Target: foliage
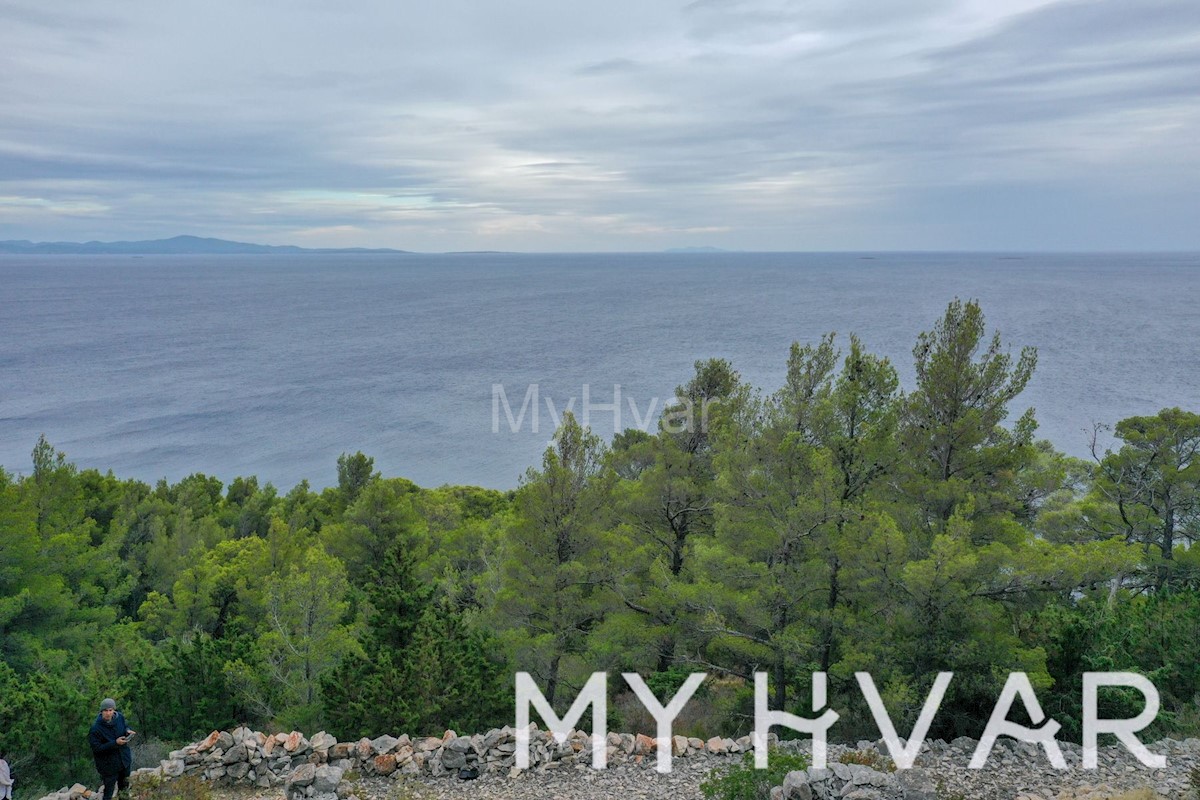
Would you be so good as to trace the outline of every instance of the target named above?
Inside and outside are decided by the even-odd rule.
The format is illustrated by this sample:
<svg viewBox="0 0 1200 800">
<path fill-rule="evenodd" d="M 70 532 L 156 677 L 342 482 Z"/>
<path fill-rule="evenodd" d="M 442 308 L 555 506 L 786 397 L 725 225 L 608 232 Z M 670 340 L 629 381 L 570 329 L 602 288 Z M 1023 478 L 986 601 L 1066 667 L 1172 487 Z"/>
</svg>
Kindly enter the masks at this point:
<svg viewBox="0 0 1200 800">
<path fill-rule="evenodd" d="M 809 763 L 806 756 L 787 753 L 772 749 L 769 754 L 768 767 L 762 770 L 754 768 L 754 753 L 747 753 L 740 764 L 713 769 L 700 787 L 704 796 L 710 800 L 769 800 L 771 788 L 782 785 L 787 773 L 807 769 Z"/>
<path fill-rule="evenodd" d="M 896 772 L 896 766 L 891 759 L 872 749 L 866 750 L 853 750 L 844 752 L 838 755 L 834 760 L 841 763 L 866 766 L 879 772 Z"/>
<path fill-rule="evenodd" d="M 711 675 L 677 720 L 677 730 L 700 735 L 737 735 L 751 728 L 753 674 L 768 672 L 772 707 L 809 716 L 811 672 L 828 673 L 828 702 L 843 715 L 831 735 L 850 740 L 878 735 L 853 674 L 869 670 L 898 729 L 910 729 L 938 670 L 956 673 L 929 735 L 978 737 L 1008 671 L 1024 670 L 1068 737 L 1078 737 L 1081 674 L 1089 670 L 1133 670 L 1150 677 L 1162 694 L 1163 710 L 1152 733 L 1185 737 L 1200 732 L 1200 678 L 1192 646 L 1200 631 L 1200 442 L 1200 414 L 1172 408 L 1115 422 L 1116 446 L 1083 463 L 1036 441 L 1033 411 L 1009 418 L 1037 364 L 1031 348 L 1011 354 L 974 302 L 953 301 L 913 348 L 914 385 L 902 388 L 895 367 L 852 336 L 794 343 L 781 361 L 782 384 L 772 391 L 750 387 L 727 360 L 700 360 L 653 431 L 625 431 L 609 447 L 568 413 L 543 457 L 512 492 L 451 485 L 430 490 L 380 473 L 361 451 L 338 458 L 337 485 L 315 491 L 306 481 L 282 493 L 251 475 L 224 481 L 201 473 L 153 485 L 76 467 L 43 436 L 36 444 L 27 476 L 0 469 L 0 737 L 28 785 L 69 783 L 92 770 L 83 737 L 101 698 L 113 696 L 143 735 L 177 741 L 236 724 L 360 735 L 479 730 L 511 722 L 513 672 L 527 670 L 561 714 L 593 670 L 636 671 L 665 699 L 695 670 Z M 1137 693 L 1105 690 L 1100 712 L 1118 717 L 1140 709 Z M 615 718 L 648 726 L 647 717 L 612 683 Z"/>
<path fill-rule="evenodd" d="M 130 800 L 211 800 L 212 792 L 209 784 L 198 777 L 189 775 L 171 779 L 166 779 L 159 777 L 139 777 L 131 782 L 129 793 Z"/>
</svg>

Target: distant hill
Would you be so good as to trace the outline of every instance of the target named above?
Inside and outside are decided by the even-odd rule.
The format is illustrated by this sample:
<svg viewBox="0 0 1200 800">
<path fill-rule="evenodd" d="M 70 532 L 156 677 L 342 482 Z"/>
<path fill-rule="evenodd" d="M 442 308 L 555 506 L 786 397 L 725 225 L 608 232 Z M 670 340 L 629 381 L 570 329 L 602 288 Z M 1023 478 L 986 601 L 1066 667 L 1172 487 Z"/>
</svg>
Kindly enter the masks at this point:
<svg viewBox="0 0 1200 800">
<path fill-rule="evenodd" d="M 214 254 L 351 254 L 358 253 L 397 254 L 409 252 L 401 250 L 356 248 L 305 248 L 294 246 L 276 246 L 246 243 L 210 238 L 182 235 L 171 238 L 156 240 L 107 242 L 92 241 L 84 243 L 68 242 L 33 242 L 25 240 L 0 241 L 0 254 L 111 254 L 115 255 Z"/>
</svg>

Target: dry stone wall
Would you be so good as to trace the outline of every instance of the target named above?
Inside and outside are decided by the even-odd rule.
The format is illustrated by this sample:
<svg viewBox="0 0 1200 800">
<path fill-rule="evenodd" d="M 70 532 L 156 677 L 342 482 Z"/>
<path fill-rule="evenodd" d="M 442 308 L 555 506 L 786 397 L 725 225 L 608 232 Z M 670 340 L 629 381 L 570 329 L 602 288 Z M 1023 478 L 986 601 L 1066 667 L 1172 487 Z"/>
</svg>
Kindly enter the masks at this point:
<svg viewBox="0 0 1200 800">
<path fill-rule="evenodd" d="M 461 770 L 502 771 L 515 776 L 516 731 L 508 726 L 481 734 L 462 736 L 448 730 L 440 737 L 381 736 L 343 743 L 322 730 L 310 738 L 299 732 L 268 734 L 240 727 L 232 731 L 214 731 L 206 738 L 173 752 L 156 767 L 135 770 L 134 779 L 152 777 L 168 780 L 191 775 L 216 785 L 242 785 L 267 789 L 281 786 L 288 800 L 334 800 L 344 777 L 351 772 L 364 777 L 401 777 L 407 774 L 435 778 L 459 774 Z M 538 729 L 536 724 L 530 726 L 529 769 L 535 771 L 559 768 L 579 763 L 590 765 L 592 756 L 592 736 L 585 731 L 571 731 L 564 742 L 558 743 L 550 732 Z M 650 736 L 609 732 L 605 741 L 609 764 L 656 762 L 658 742 Z M 671 740 L 672 757 L 683 758 L 700 754 L 732 756 L 752 749 L 750 737 L 701 739 L 676 736 Z M 48 796 L 42 800 L 78 800 L 89 795 L 81 784 Z"/>
</svg>

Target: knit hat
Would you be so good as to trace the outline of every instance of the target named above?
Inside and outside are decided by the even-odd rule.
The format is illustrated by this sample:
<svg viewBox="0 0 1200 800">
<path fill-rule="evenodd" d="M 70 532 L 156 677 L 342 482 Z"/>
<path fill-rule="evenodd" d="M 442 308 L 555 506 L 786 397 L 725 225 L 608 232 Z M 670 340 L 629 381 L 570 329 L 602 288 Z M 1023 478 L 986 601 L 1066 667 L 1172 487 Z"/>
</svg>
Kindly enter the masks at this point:
<svg viewBox="0 0 1200 800">
<path fill-rule="evenodd" d="M 116 706 L 115 700 L 111 698 L 106 698 L 101 702 L 100 707 L 100 711 L 111 709 L 115 710 Z"/>
</svg>

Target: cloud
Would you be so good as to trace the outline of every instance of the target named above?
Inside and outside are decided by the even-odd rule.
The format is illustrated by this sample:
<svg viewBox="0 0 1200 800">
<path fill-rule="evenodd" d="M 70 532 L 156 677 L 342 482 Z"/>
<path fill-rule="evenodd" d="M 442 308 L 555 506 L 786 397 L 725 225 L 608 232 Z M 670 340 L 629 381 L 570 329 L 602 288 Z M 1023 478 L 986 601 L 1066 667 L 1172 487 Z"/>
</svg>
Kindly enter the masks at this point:
<svg viewBox="0 0 1200 800">
<path fill-rule="evenodd" d="M 1034 249 L 1087 239 L 1084 222 L 1057 238 L 1053 227 L 1031 227 L 1021 210 L 1041 191 L 1095 209 L 1107 227 L 1139 198 L 1166 196 L 1196 211 L 1200 100 L 1193 86 L 1200 62 L 1200 6 L 1180 0 L 1099 0 L 1088 2 L 945 0 L 792 3 L 781 0 L 699 0 L 674 7 L 621 0 L 614 5 L 582 6 L 532 0 L 490 6 L 455 0 L 440 3 L 292 4 L 286 14 L 267 2 L 114 5 L 82 0 L 51 12 L 33 1 L 0 3 L 0 92 L 0 195 L 45 200 L 0 223 L 2 238 L 125 238 L 190 233 L 345 243 L 425 249 L 647 249 L 697 243 L 754 249 L 971 246 L 980 214 L 993 220 L 985 238 L 999 246 Z M 1165 247 L 1200 247 L 1200 237 L 1169 214 L 1153 230 Z"/>
</svg>

